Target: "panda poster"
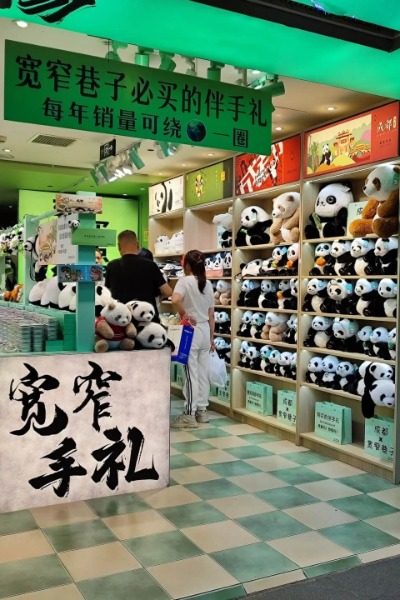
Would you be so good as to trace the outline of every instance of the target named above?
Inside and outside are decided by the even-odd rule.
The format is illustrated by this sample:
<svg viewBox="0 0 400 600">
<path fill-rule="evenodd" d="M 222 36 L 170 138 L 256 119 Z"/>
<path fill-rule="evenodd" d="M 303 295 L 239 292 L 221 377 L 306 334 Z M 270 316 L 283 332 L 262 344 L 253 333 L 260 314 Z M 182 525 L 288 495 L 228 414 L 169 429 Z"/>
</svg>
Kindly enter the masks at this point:
<svg viewBox="0 0 400 600">
<path fill-rule="evenodd" d="M 60 357 L 29 355 L 22 357 L 4 357 L 0 364 L 0 392 L 3 399 L 0 409 L 0 484 L 2 491 L 0 502 L 0 512 L 4 512 L 161 488 L 168 484 L 169 463 L 170 353 L 167 349 L 127 352 L 117 351 L 104 354 L 70 354 L 65 361 Z"/>
<path fill-rule="evenodd" d="M 300 177 L 301 151 L 301 138 L 299 135 L 271 145 L 271 151 L 269 155 L 247 154 L 242 154 L 236 157 L 235 162 L 235 191 L 237 195 L 255 192 L 265 189 L 272 188 L 287 183 L 298 181 Z"/>
<path fill-rule="evenodd" d="M 149 212 L 150 216 L 161 214 L 183 209 L 184 205 L 184 180 L 183 176 L 182 176 L 154 185 L 149 188 Z"/>
<path fill-rule="evenodd" d="M 353 167 L 396 157 L 399 150 L 399 102 L 394 102 L 387 105 L 328 126 L 311 131 L 305 134 L 305 153 L 304 176 L 308 177 Z"/>
</svg>

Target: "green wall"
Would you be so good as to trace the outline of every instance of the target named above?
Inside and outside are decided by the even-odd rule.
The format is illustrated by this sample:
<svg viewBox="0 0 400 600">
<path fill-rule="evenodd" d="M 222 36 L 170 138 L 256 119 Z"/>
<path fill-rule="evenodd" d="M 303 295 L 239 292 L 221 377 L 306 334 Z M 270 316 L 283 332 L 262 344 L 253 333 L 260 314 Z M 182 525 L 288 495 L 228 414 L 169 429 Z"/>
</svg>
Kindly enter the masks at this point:
<svg viewBox="0 0 400 600">
<path fill-rule="evenodd" d="M 148 190 L 146 192 L 140 195 L 138 199 L 139 203 L 139 217 L 138 232 L 140 244 L 142 247 L 149 248 L 149 199 Z"/>
<path fill-rule="evenodd" d="M 103 213 L 98 216 L 98 220 L 110 221 L 109 228 L 117 230 L 117 233 L 125 229 L 132 229 L 138 232 L 139 222 L 139 201 L 135 199 L 103 197 Z M 18 217 L 20 221 L 27 214 L 34 215 L 38 215 L 53 209 L 53 200 L 55 196 L 55 192 L 45 192 L 25 190 L 19 190 Z M 120 256 L 116 247 L 109 247 L 107 250 L 107 257 L 111 260 Z M 23 282 L 23 256 L 21 252 L 19 256 L 18 275 L 18 280 Z"/>
</svg>

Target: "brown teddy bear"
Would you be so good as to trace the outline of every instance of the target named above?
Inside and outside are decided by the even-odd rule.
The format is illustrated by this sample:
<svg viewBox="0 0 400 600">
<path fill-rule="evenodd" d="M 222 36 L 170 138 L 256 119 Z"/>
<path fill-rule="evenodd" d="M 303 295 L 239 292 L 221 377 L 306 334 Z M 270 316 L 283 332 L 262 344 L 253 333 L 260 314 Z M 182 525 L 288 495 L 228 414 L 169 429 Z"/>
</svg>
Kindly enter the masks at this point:
<svg viewBox="0 0 400 600">
<path fill-rule="evenodd" d="M 299 240 L 300 195 L 298 192 L 282 193 L 273 200 L 273 209 L 272 213 L 273 221 L 270 230 L 271 243 L 277 244 L 284 242 L 289 243 L 293 243 Z"/>
<path fill-rule="evenodd" d="M 96 335 L 95 352 L 105 352 L 112 349 L 129 350 L 133 350 L 135 346 L 134 339 L 138 333 L 132 322 L 132 314 L 127 306 L 117 301 L 112 300 L 101 310 L 101 316 L 96 320 L 95 331 Z"/>
<path fill-rule="evenodd" d="M 363 209 L 361 214 L 361 218 L 354 220 L 349 227 L 350 234 L 355 237 L 361 237 L 368 234 L 376 234 L 377 236 L 386 238 L 398 232 L 399 183 L 400 167 L 393 165 L 381 165 L 374 169 L 367 177 L 364 185 L 363 190 L 368 199 L 367 203 Z"/>
</svg>

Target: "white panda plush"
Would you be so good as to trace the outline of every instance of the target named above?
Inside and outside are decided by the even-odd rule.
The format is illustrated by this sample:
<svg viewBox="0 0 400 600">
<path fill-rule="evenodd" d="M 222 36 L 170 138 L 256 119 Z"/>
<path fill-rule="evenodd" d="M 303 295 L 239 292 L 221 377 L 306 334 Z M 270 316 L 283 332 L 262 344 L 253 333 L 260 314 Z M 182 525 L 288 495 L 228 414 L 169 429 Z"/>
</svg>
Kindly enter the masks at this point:
<svg viewBox="0 0 400 600">
<path fill-rule="evenodd" d="M 249 363 L 249 367 L 251 370 L 258 371 L 261 369 L 261 358 L 260 351 L 257 347 L 253 345 L 249 345 L 249 346 L 246 353 Z"/>
<path fill-rule="evenodd" d="M 359 352 L 361 348 L 357 335 L 359 328 L 357 321 L 338 317 L 333 320 L 332 331 L 333 335 L 327 344 L 327 348 L 344 352 Z"/>
<path fill-rule="evenodd" d="M 383 299 L 383 306 L 384 314 L 386 317 L 397 318 L 397 291 L 398 293 L 397 285 L 394 281 L 388 278 L 384 278 L 379 282 L 378 291 L 379 296 Z"/>
<path fill-rule="evenodd" d="M 248 368 L 249 364 L 249 361 L 247 357 L 247 351 L 250 343 L 244 340 L 241 343 L 239 350 L 239 356 L 238 365 L 239 367 Z"/>
<path fill-rule="evenodd" d="M 48 279 L 40 303 L 42 307 L 58 308 L 59 306 L 58 300 L 59 300 L 60 291 L 58 283 L 58 277 L 53 277 Z"/>
<path fill-rule="evenodd" d="M 340 183 L 334 183 L 327 185 L 320 190 L 315 203 L 315 211 L 310 217 L 310 222 L 305 228 L 305 236 L 307 239 L 316 238 L 340 237 L 346 235 L 347 217 L 347 212 L 349 204 L 354 201 L 354 198 L 350 186 Z"/>
<path fill-rule="evenodd" d="M 237 333 L 238 337 L 251 337 L 250 332 L 253 313 L 252 311 L 245 311 L 242 316 L 241 319 L 241 324 Z"/>
<path fill-rule="evenodd" d="M 311 383 L 315 385 L 321 385 L 322 381 L 323 372 L 323 368 L 322 364 L 323 360 L 320 356 L 313 356 L 309 361 L 307 366 L 306 377 L 306 382 Z"/>
<path fill-rule="evenodd" d="M 279 361 L 281 352 L 276 349 L 274 349 L 271 353 L 269 359 L 269 364 L 266 368 L 266 372 L 271 374 L 278 375 L 279 375 Z"/>
<path fill-rule="evenodd" d="M 41 281 L 34 284 L 30 292 L 29 291 L 29 295 L 28 299 L 31 304 L 39 306 L 41 304 L 41 300 L 44 293 L 49 280 L 45 279 Z"/>
<path fill-rule="evenodd" d="M 323 373 L 321 383 L 322 387 L 332 388 L 336 385 L 338 380 L 337 369 L 339 363 L 339 359 L 335 356 L 328 355 L 323 358 L 322 363 Z"/>
<path fill-rule="evenodd" d="M 155 310 L 154 306 L 150 303 L 138 300 L 134 300 L 130 301 L 126 304 L 131 313 L 133 322 L 137 325 L 142 324 L 147 324 L 153 321 L 155 314 Z"/>
<path fill-rule="evenodd" d="M 223 359 L 226 363 L 228 365 L 230 364 L 230 360 L 231 346 L 230 342 L 223 338 L 219 337 L 218 337 L 214 339 L 214 342 L 217 354 L 218 354 L 219 358 Z"/>
<path fill-rule="evenodd" d="M 64 284 L 60 283 L 59 286 L 60 291 L 58 299 L 58 305 L 59 309 L 67 311 L 75 312 L 76 308 L 76 284 L 68 283 Z"/>
<path fill-rule="evenodd" d="M 305 312 L 319 312 L 323 303 L 327 296 L 327 281 L 315 278 L 308 280 L 306 287 L 306 292 L 302 309 Z"/>
<path fill-rule="evenodd" d="M 231 330 L 231 324 L 230 315 L 225 311 L 215 311 L 215 331 L 218 335 L 225 334 L 230 334 Z"/>
<path fill-rule="evenodd" d="M 259 276 L 263 260 L 261 259 L 255 259 L 246 264 L 244 262 L 241 266 L 241 275 L 243 278 L 248 277 L 255 277 Z"/>
<path fill-rule="evenodd" d="M 353 293 L 354 289 L 353 284 L 343 279 L 333 279 L 328 282 L 327 289 L 327 297 L 321 305 L 321 312 L 330 313 L 348 314 L 350 315 L 357 314 L 356 307 L 357 300 L 354 298 Z"/>
<path fill-rule="evenodd" d="M 311 269 L 309 273 L 310 276 L 334 275 L 335 273 L 334 268 L 335 260 L 331 253 L 331 243 L 324 242 L 319 244 L 315 247 L 314 258 L 314 265 Z"/>
<path fill-rule="evenodd" d="M 278 308 L 277 290 L 277 286 L 275 281 L 266 279 L 261 281 L 261 292 L 258 298 L 258 304 L 259 308 Z"/>
<path fill-rule="evenodd" d="M 354 290 L 355 294 L 358 298 L 356 304 L 356 313 L 363 316 L 384 316 L 383 304 L 378 293 L 378 282 L 363 278 L 362 278 L 357 281 Z"/>
<path fill-rule="evenodd" d="M 291 371 L 292 353 L 287 351 L 283 351 L 285 352 L 281 352 L 278 362 L 278 372 L 279 376 L 289 378 L 291 378 Z"/>
<path fill-rule="evenodd" d="M 291 275 L 297 275 L 298 269 L 298 263 L 300 255 L 300 243 L 295 243 L 288 247 L 287 254 L 287 260 L 286 267 L 284 270 L 284 274 L 288 276 Z"/>
<path fill-rule="evenodd" d="M 398 239 L 394 237 L 388 238 L 377 238 L 375 245 L 374 252 L 377 264 L 376 272 L 386 275 L 397 275 L 398 247 Z"/>
<path fill-rule="evenodd" d="M 357 333 L 357 338 L 360 344 L 360 349 L 361 353 L 371 356 L 373 355 L 372 344 L 370 339 L 373 329 L 371 326 L 363 326 Z"/>
<path fill-rule="evenodd" d="M 238 300 L 238 305 L 248 307 L 256 307 L 258 304 L 258 300 L 260 292 L 260 283 L 261 282 L 247 279 L 242 282 L 241 289 Z"/>
<path fill-rule="evenodd" d="M 137 349 L 161 349 L 167 346 L 173 346 L 169 339 L 168 341 L 167 332 L 161 324 L 152 322 L 148 322 L 148 323 L 139 329 L 136 338 L 136 345 Z"/>
<path fill-rule="evenodd" d="M 232 208 L 230 208 L 228 212 L 215 215 L 212 222 L 217 226 L 218 230 L 219 245 L 223 248 L 228 248 L 232 246 L 232 221 L 233 223 L 232 214 Z"/>
<path fill-rule="evenodd" d="M 273 267 L 269 269 L 268 275 L 285 275 L 285 268 L 287 265 L 288 247 L 284 246 L 279 246 L 273 249 L 272 255 L 273 263 Z"/>
<path fill-rule="evenodd" d="M 99 317 L 102 309 L 112 300 L 111 291 L 102 284 L 97 284 L 95 287 L 95 317 Z"/>
<path fill-rule="evenodd" d="M 391 360 L 391 356 L 389 350 L 389 334 L 388 330 L 384 327 L 376 327 L 372 332 L 370 337 L 370 341 L 372 345 L 373 356 L 387 360 Z"/>
<path fill-rule="evenodd" d="M 263 326 L 265 323 L 265 315 L 266 314 L 258 312 L 253 313 L 253 314 L 251 322 L 250 335 L 252 338 L 261 339 L 261 335 Z"/>
<path fill-rule="evenodd" d="M 267 367 L 269 364 L 269 358 L 273 349 L 273 347 L 269 345 L 265 345 L 260 348 L 261 363 L 260 367 L 263 372 L 267 372 Z"/>
<path fill-rule="evenodd" d="M 332 336 L 332 331 L 333 319 L 319 315 L 313 318 L 311 325 L 303 344 L 306 347 L 311 347 L 326 348 L 328 343 Z"/>
<path fill-rule="evenodd" d="M 287 322 L 287 328 L 283 335 L 282 342 L 295 345 L 297 342 L 298 319 L 296 315 L 292 314 L 289 318 Z"/>
<path fill-rule="evenodd" d="M 372 362 L 367 364 L 363 370 L 363 385 L 358 388 L 362 390 L 361 407 L 364 418 L 370 418 L 374 416 L 375 406 L 380 406 L 393 407 L 395 403 L 395 393 L 394 372 L 392 367 L 383 363 L 376 363 Z"/>
<path fill-rule="evenodd" d="M 340 361 L 337 368 L 336 372 L 338 379 L 335 383 L 335 389 L 339 389 L 351 394 L 355 394 L 357 389 L 357 382 L 358 370 L 357 366 L 349 361 Z"/>
<path fill-rule="evenodd" d="M 339 276 L 343 276 L 347 275 L 350 276 L 355 274 L 354 267 L 354 260 L 351 255 L 351 243 L 348 241 L 339 240 L 335 240 L 331 246 L 331 256 L 335 259 L 334 268 L 335 273 Z"/>
<path fill-rule="evenodd" d="M 395 326 L 389 333 L 388 336 L 388 347 L 391 361 L 396 359 L 396 346 L 397 330 Z"/>
<path fill-rule="evenodd" d="M 270 237 L 268 230 L 272 222 L 270 215 L 262 208 L 258 206 L 251 206 L 244 209 L 241 214 L 241 226 L 236 236 L 236 246 L 246 246 L 261 245 L 269 243 Z"/>
<path fill-rule="evenodd" d="M 232 253 L 230 252 L 226 252 L 223 257 L 223 264 L 224 274 L 229 275 L 230 275 L 230 271 L 232 270 Z"/>
<path fill-rule="evenodd" d="M 286 299 L 290 298 L 291 294 L 290 281 L 286 279 L 283 279 L 279 282 L 278 287 L 277 295 L 278 303 L 278 308 L 281 310 L 285 308 L 284 304 Z"/>
<path fill-rule="evenodd" d="M 350 253 L 354 260 L 354 268 L 355 274 L 361 277 L 368 275 L 377 274 L 377 260 L 375 252 L 375 245 L 372 240 L 361 238 L 356 238 L 351 243 L 351 248 Z"/>
</svg>

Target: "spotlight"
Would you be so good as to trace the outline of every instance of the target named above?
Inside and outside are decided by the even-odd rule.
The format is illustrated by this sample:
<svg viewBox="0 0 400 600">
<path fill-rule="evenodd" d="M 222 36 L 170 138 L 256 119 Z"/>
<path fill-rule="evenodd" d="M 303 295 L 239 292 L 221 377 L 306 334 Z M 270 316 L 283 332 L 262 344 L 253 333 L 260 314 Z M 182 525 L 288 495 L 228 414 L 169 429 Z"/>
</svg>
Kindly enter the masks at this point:
<svg viewBox="0 0 400 600">
<path fill-rule="evenodd" d="M 220 81 L 221 79 L 221 71 L 225 64 L 219 62 L 211 61 L 210 66 L 207 70 L 207 79 L 214 81 Z"/>
<path fill-rule="evenodd" d="M 172 59 L 175 55 L 174 53 L 160 52 L 160 56 L 161 60 L 159 69 L 171 72 L 175 70 L 176 66 L 176 62 Z"/>
<path fill-rule="evenodd" d="M 16 20 L 15 23 L 18 27 L 24 29 L 28 27 L 28 23 L 26 21 L 22 20 Z"/>
<path fill-rule="evenodd" d="M 153 49 L 139 46 L 138 50 L 135 54 L 135 64 L 139 66 L 148 67 L 149 67 L 150 61 L 150 55 L 153 51 Z"/>
<path fill-rule="evenodd" d="M 179 148 L 179 146 L 180 145 L 169 142 L 157 142 L 157 156 L 162 159 L 165 158 L 172 156 L 176 154 Z"/>
<path fill-rule="evenodd" d="M 145 164 L 138 154 L 138 151 L 140 147 L 140 141 L 139 143 L 133 144 L 130 149 L 129 152 L 129 157 L 134 166 L 135 166 L 137 170 L 139 170 L 145 166 Z"/>
</svg>

